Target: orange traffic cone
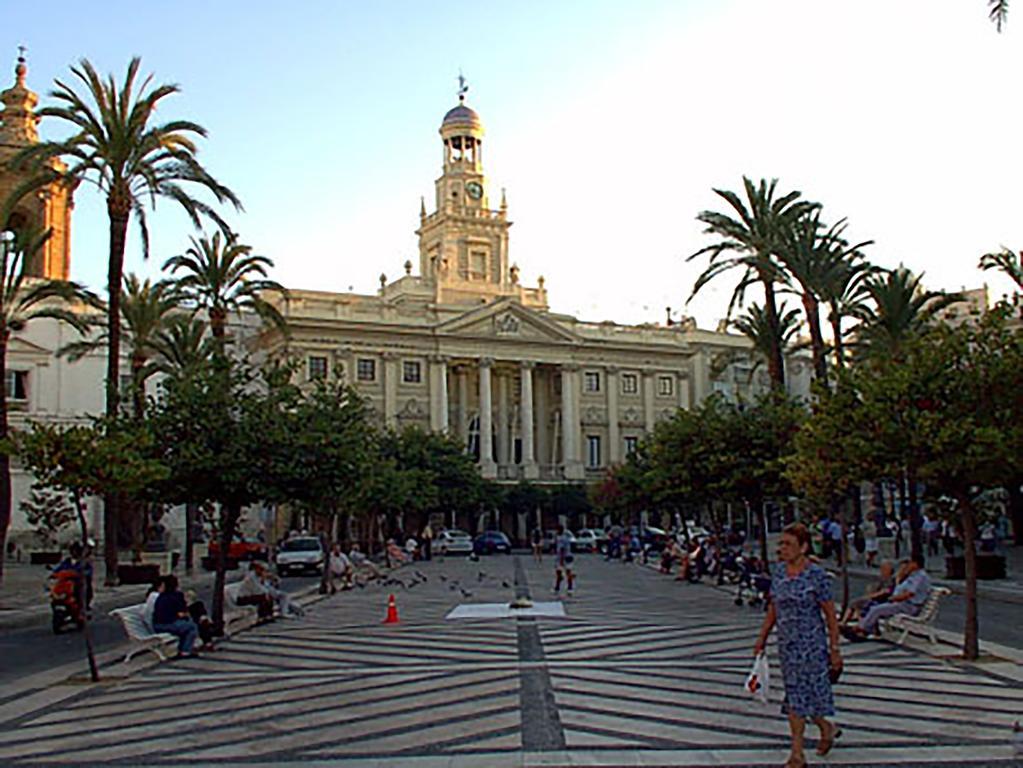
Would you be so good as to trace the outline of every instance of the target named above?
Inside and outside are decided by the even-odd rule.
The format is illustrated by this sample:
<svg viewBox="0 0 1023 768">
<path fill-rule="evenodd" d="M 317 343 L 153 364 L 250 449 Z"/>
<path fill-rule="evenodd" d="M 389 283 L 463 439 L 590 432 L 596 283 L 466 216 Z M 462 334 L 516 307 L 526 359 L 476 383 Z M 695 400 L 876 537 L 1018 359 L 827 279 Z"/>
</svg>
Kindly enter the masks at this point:
<svg viewBox="0 0 1023 768">
<path fill-rule="evenodd" d="M 399 623 L 399 618 L 396 605 L 395 595 L 390 593 L 388 601 L 386 618 L 383 623 L 386 624 L 395 624 Z"/>
</svg>

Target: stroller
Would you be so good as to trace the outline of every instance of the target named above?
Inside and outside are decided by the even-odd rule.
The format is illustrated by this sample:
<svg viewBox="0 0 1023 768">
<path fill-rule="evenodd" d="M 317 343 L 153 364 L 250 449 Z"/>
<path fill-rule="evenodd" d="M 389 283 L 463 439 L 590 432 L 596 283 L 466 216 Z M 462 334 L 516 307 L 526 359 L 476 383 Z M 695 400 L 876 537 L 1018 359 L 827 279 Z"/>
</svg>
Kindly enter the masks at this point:
<svg viewBox="0 0 1023 768">
<path fill-rule="evenodd" d="M 770 598 L 771 578 L 765 567 L 757 557 L 747 557 L 740 555 L 737 559 L 737 566 L 739 570 L 737 593 L 734 601 L 736 606 L 742 606 L 744 602 L 751 607 L 762 607 L 766 610 Z"/>
</svg>

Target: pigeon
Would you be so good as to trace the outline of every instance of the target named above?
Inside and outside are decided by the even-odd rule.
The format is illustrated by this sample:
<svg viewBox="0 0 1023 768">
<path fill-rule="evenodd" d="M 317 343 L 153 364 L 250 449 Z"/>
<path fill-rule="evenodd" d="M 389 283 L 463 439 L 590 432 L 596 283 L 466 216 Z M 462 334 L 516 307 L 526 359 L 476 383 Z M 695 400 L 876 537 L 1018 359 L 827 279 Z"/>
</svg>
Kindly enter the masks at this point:
<svg viewBox="0 0 1023 768">
<path fill-rule="evenodd" d="M 486 574 L 482 572 L 478 572 L 478 583 L 482 583 L 486 577 Z"/>
<path fill-rule="evenodd" d="M 470 591 L 463 589 L 465 588 L 460 588 L 460 591 L 463 597 L 471 597 L 472 593 Z"/>
<path fill-rule="evenodd" d="M 446 576 L 444 574 L 440 574 L 439 577 L 439 578 L 442 582 L 446 582 L 447 580 Z"/>
<path fill-rule="evenodd" d="M 509 588 L 512 586 L 506 581 L 502 581 L 502 587 L 505 588 Z"/>
<path fill-rule="evenodd" d="M 413 573 L 423 582 L 427 582 L 428 580 L 427 576 L 422 573 L 421 571 L 417 570 Z"/>
</svg>

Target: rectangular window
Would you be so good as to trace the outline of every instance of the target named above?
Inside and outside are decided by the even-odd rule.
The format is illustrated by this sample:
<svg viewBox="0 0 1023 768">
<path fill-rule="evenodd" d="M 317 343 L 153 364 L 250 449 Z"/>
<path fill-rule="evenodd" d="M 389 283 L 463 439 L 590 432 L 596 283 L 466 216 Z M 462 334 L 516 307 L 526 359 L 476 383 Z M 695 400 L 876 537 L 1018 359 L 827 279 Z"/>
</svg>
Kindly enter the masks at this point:
<svg viewBox="0 0 1023 768">
<path fill-rule="evenodd" d="M 364 358 L 357 359 L 357 381 L 372 382 L 376 380 L 376 372 L 375 360 Z"/>
<path fill-rule="evenodd" d="M 634 436 L 626 436 L 624 439 L 624 447 L 626 456 L 634 454 L 638 447 L 638 438 Z"/>
<path fill-rule="evenodd" d="M 6 396 L 8 400 L 27 400 L 27 387 L 28 371 L 7 370 L 6 375 Z"/>
<path fill-rule="evenodd" d="M 588 467 L 593 468 L 601 467 L 601 440 L 600 436 L 594 435 L 587 436 L 588 458 Z"/>
<path fill-rule="evenodd" d="M 415 384 L 421 383 L 421 365 L 419 361 L 405 361 L 403 364 L 403 382 Z"/>
<path fill-rule="evenodd" d="M 323 356 L 310 356 L 308 359 L 308 381 L 321 380 L 327 379 L 327 358 Z"/>
<path fill-rule="evenodd" d="M 600 392 L 600 376 L 599 372 L 586 371 L 588 372 L 584 372 L 584 391 L 588 393 L 595 393 Z"/>
<path fill-rule="evenodd" d="M 636 374 L 632 373 L 624 373 L 622 376 L 622 394 L 636 394 L 638 391 L 638 378 Z"/>
<path fill-rule="evenodd" d="M 658 391 L 660 396 L 673 396 L 674 386 L 673 378 L 669 376 L 661 376 L 658 380 Z"/>
</svg>

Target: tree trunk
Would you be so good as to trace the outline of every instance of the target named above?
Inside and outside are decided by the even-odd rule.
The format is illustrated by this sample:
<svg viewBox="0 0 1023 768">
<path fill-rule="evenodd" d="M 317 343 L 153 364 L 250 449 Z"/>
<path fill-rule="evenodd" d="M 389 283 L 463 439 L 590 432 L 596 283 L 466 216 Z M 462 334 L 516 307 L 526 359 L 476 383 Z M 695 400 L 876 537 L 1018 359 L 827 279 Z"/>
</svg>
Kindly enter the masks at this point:
<svg viewBox="0 0 1023 768">
<path fill-rule="evenodd" d="M 765 565 L 769 562 L 769 558 L 767 538 L 768 533 L 767 528 L 767 517 L 764 508 L 764 504 L 763 500 L 758 500 L 756 504 L 757 513 L 760 530 L 759 541 L 760 539 L 761 557 L 762 561 Z"/>
<path fill-rule="evenodd" d="M 830 317 L 830 322 L 832 330 L 835 364 L 836 370 L 841 370 L 844 366 L 844 342 L 842 337 L 841 320 L 841 316 L 832 305 Z"/>
<path fill-rule="evenodd" d="M 825 347 L 822 332 L 818 300 L 811 292 L 804 290 L 802 297 L 802 301 L 807 319 L 810 337 L 815 377 L 822 385 L 827 386 L 827 363 L 825 353 Z"/>
<path fill-rule="evenodd" d="M 3 568 L 6 555 L 7 534 L 12 514 L 12 501 L 10 457 L 6 452 L 0 452 L 0 584 L 3 580 Z M 6 380 L 6 357 L 9 332 L 4 330 L 0 336 L 0 440 L 6 440 L 8 436 L 8 422 Z"/>
<path fill-rule="evenodd" d="M 970 499 L 964 494 L 958 499 L 959 504 L 964 547 L 966 612 L 963 645 L 963 657 L 967 660 L 976 660 L 979 655 L 979 632 L 977 590 L 977 566 L 976 549 L 977 529 L 976 514 Z"/>
<path fill-rule="evenodd" d="M 108 309 L 107 313 L 108 337 L 106 391 L 106 415 L 110 418 L 115 418 L 119 411 L 120 363 L 121 288 L 127 227 L 130 213 L 130 202 L 126 196 L 112 194 L 108 198 L 109 234 L 108 285 Z M 116 494 L 107 494 L 104 499 L 104 543 L 105 583 L 110 586 L 116 583 L 117 562 L 118 558 L 117 537 L 119 499 Z"/>
<path fill-rule="evenodd" d="M 216 564 L 214 588 L 212 600 L 212 613 L 211 620 L 217 633 L 222 633 L 224 629 L 224 592 L 229 551 L 230 546 L 241 511 L 240 505 L 233 503 L 220 506 L 220 544 Z"/>
<path fill-rule="evenodd" d="M 844 615 L 849 605 L 850 599 L 850 581 L 848 564 L 849 560 L 849 553 L 847 531 L 847 516 L 843 505 L 840 521 L 841 531 L 841 542 L 839 543 L 840 571 L 842 586 L 842 598 L 840 616 Z"/>
<path fill-rule="evenodd" d="M 765 298 L 765 310 L 770 331 L 769 338 L 770 349 L 768 359 L 768 370 L 771 381 L 772 388 L 778 391 L 785 391 L 784 357 L 779 336 L 779 321 L 773 277 L 761 270 L 760 278 L 764 288 Z"/>
<path fill-rule="evenodd" d="M 100 681 L 92 640 L 88 616 L 88 601 L 87 586 L 83 567 L 81 576 L 82 582 L 80 586 L 81 590 L 82 604 L 80 605 L 83 636 L 86 648 L 86 652 L 91 681 L 96 682 Z M 89 552 L 88 539 L 89 539 L 87 518 L 83 510 L 80 492 L 76 488 L 72 493 L 75 508 L 79 522 L 83 552 Z"/>
<path fill-rule="evenodd" d="M 189 502 L 185 507 L 186 524 L 185 539 L 185 549 L 184 556 L 186 573 L 192 573 L 194 565 L 194 529 L 196 521 L 196 513 L 198 505 Z"/>
<path fill-rule="evenodd" d="M 907 493 L 910 516 L 911 540 L 911 557 L 918 558 L 924 563 L 925 551 L 922 532 L 922 517 L 919 506 L 916 471 L 911 467 L 906 472 Z"/>
<path fill-rule="evenodd" d="M 1015 545 L 1018 546 L 1023 546 L 1023 490 L 1021 490 L 1021 481 L 1023 478 L 1016 477 L 1011 479 L 1007 486 L 1009 514 L 1013 524 Z"/>
</svg>

